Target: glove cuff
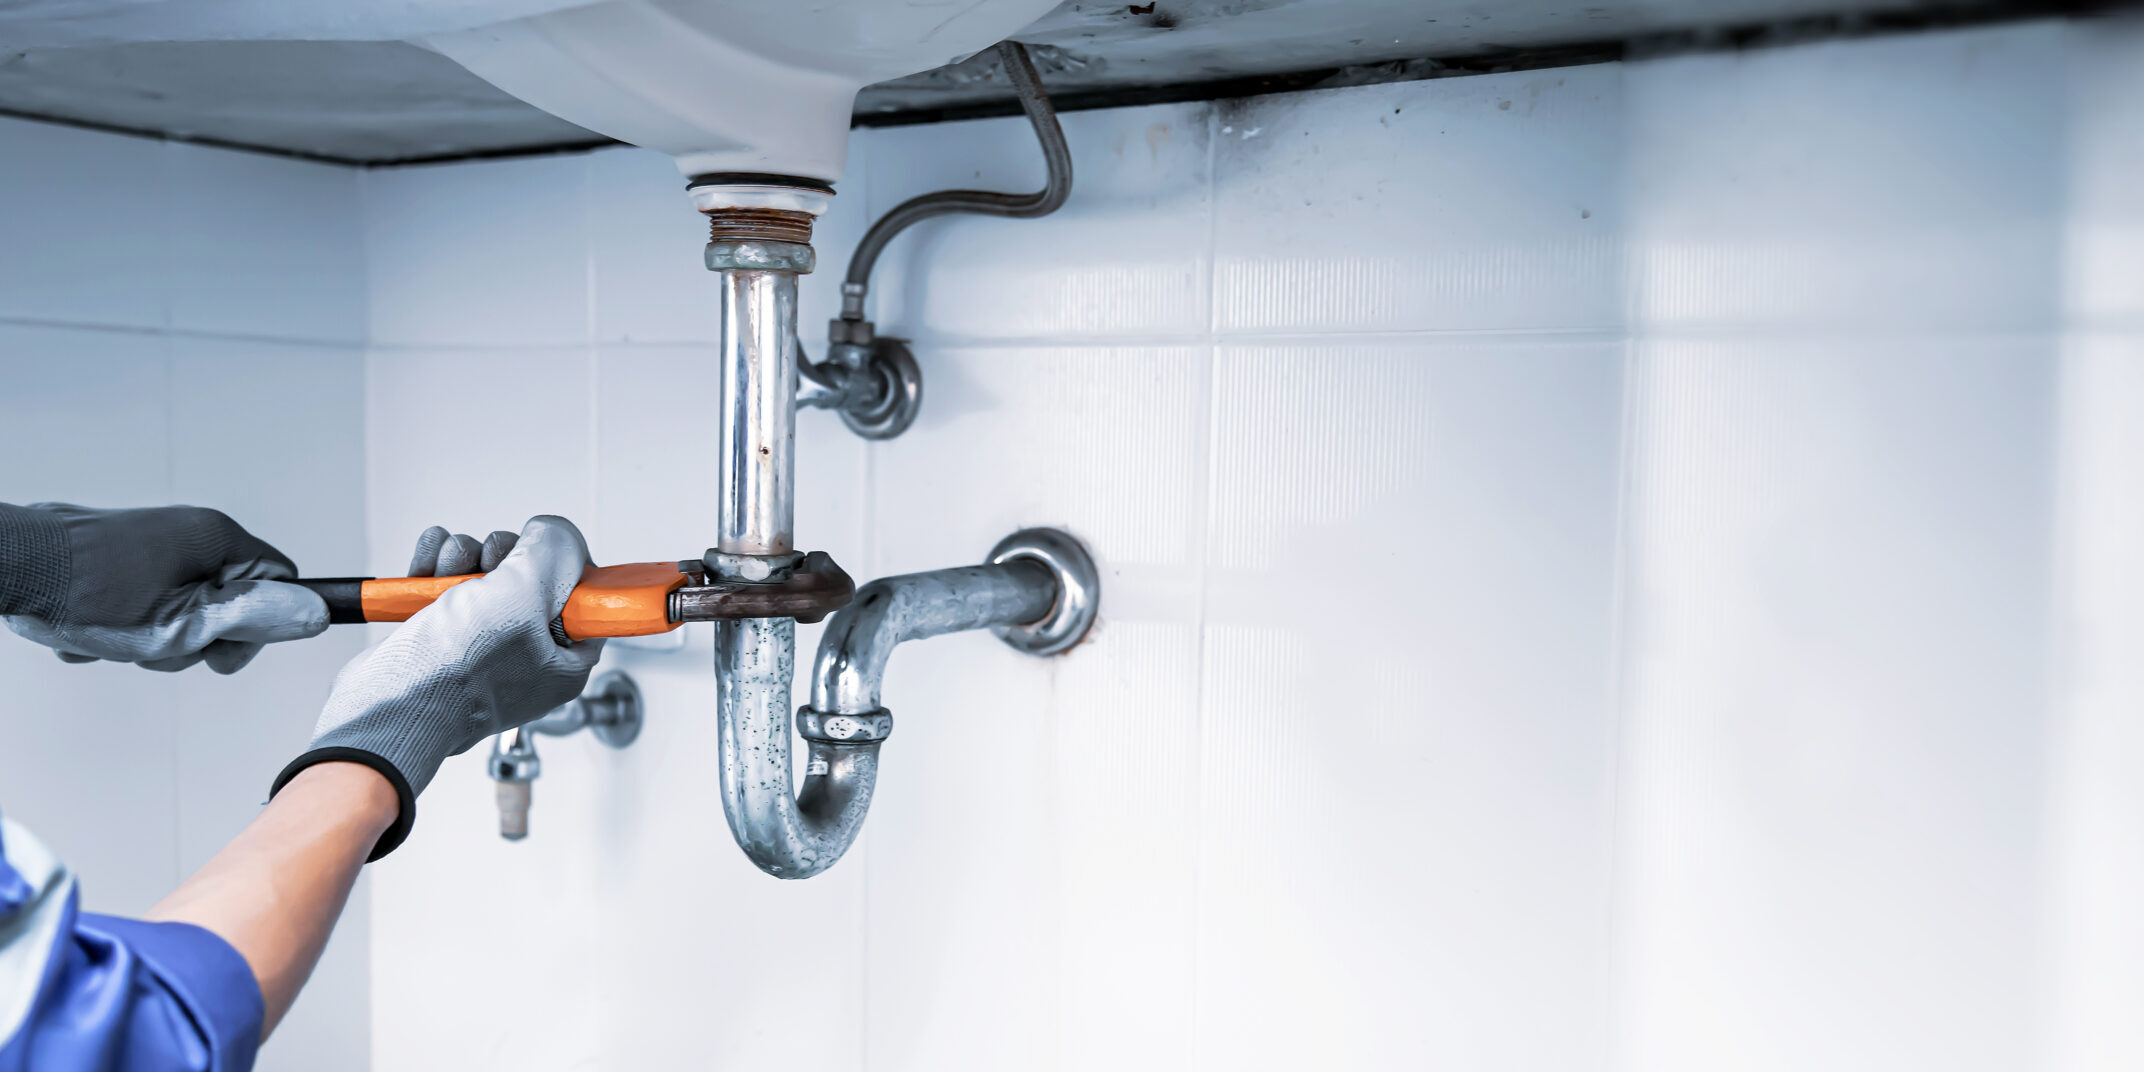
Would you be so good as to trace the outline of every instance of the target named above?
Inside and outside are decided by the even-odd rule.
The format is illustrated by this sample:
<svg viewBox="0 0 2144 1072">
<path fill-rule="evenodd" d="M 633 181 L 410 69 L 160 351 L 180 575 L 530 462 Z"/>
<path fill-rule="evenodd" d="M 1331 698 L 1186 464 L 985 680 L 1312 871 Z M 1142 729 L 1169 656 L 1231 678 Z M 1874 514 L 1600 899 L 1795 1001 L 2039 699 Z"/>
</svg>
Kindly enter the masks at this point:
<svg viewBox="0 0 2144 1072">
<path fill-rule="evenodd" d="M 25 615 L 56 623 L 64 612 L 71 565 L 71 554 L 65 523 L 50 512 L 0 503 L 0 615 Z"/>
<path fill-rule="evenodd" d="M 355 762 L 380 773 L 395 790 L 398 801 L 398 816 L 377 841 L 366 862 L 376 862 L 399 847 L 411 832 L 414 823 L 416 796 L 403 773 L 389 760 L 375 753 L 361 749 L 337 746 L 312 749 L 291 761 L 273 780 L 270 799 L 303 770 L 322 762 Z"/>
</svg>

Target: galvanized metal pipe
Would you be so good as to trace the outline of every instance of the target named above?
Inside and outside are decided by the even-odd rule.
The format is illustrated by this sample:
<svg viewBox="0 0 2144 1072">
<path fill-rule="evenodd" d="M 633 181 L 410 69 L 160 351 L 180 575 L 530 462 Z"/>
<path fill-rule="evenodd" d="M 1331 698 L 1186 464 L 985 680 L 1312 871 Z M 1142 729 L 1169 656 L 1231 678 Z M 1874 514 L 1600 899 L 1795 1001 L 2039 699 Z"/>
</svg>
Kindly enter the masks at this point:
<svg viewBox="0 0 2144 1072">
<path fill-rule="evenodd" d="M 800 713 L 808 753 L 804 786 L 790 799 L 791 715 L 786 703 L 792 684 L 794 622 L 788 619 L 751 619 L 717 623 L 716 656 L 720 677 L 725 811 L 740 845 L 756 865 L 775 877 L 799 879 L 815 875 L 838 861 L 859 834 L 874 794 L 879 750 L 891 726 L 891 715 L 879 706 L 881 680 L 892 651 L 899 643 L 946 633 L 1040 620 L 1052 611 L 1060 589 L 1054 573 L 1039 563 L 1024 560 L 881 579 L 861 589 L 853 603 L 831 619 L 816 658 L 812 703 Z"/>
<path fill-rule="evenodd" d="M 955 632 L 1037 621 L 1050 613 L 1058 596 L 1058 582 L 1049 568 L 1030 560 L 1015 560 L 1001 564 L 970 566 L 879 579 L 861 588 L 852 603 L 834 616 L 823 635 L 814 666 L 811 710 L 823 715 L 870 715 L 884 712 L 880 702 L 882 676 L 894 649 L 899 643 Z"/>
<path fill-rule="evenodd" d="M 1073 180 L 1072 158 L 1058 119 L 1024 44 L 1008 40 L 996 46 L 998 57 L 1039 140 L 1048 167 L 1044 189 L 1030 194 L 1008 194 L 994 191 L 948 190 L 917 196 L 897 206 L 873 224 L 853 252 L 843 287 L 842 320 L 863 321 L 864 306 L 874 265 L 888 244 L 902 231 L 924 220 L 951 213 L 974 213 L 1017 218 L 1035 218 L 1055 212 L 1069 197 Z"/>
<path fill-rule="evenodd" d="M 832 864 L 851 843 L 869 805 L 876 769 L 875 751 L 839 753 L 812 741 L 810 772 L 801 793 L 792 793 L 792 682 L 795 663 L 795 622 L 787 617 L 717 621 L 715 635 L 721 787 L 725 814 L 736 841 L 757 866 L 780 878 L 805 878 Z M 794 429 L 797 382 L 796 341 L 796 273 L 782 270 L 730 269 L 722 271 L 721 489 L 716 550 L 729 554 L 779 556 L 793 552 Z"/>
<path fill-rule="evenodd" d="M 743 619 L 716 623 L 715 647 L 720 703 L 718 734 L 722 758 L 722 787 L 725 812 L 737 843 L 755 864 L 776 878 L 806 879 L 833 864 L 853 841 L 870 804 L 876 773 L 876 747 L 839 755 L 813 741 L 803 793 L 792 794 L 791 748 L 793 739 L 790 700 L 794 660 L 795 622 L 786 619 Z"/>
<path fill-rule="evenodd" d="M 720 506 L 716 549 L 730 554 L 777 555 L 794 551 L 793 520 L 794 436 L 797 379 L 796 358 L 797 274 L 791 271 L 738 269 L 719 272 L 721 283 Z"/>
</svg>

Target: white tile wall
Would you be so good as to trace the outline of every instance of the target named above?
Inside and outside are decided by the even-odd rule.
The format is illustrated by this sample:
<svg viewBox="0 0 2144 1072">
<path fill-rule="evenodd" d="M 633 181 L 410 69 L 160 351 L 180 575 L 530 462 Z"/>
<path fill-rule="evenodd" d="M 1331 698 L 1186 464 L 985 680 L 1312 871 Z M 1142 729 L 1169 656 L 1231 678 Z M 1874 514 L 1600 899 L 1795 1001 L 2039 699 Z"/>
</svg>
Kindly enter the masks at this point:
<svg viewBox="0 0 2144 1072">
<path fill-rule="evenodd" d="M 1062 121 L 1075 154 L 1075 195 L 1058 213 L 1011 227 L 1001 218 L 952 217 L 906 234 L 886 250 L 873 282 L 876 314 L 884 330 L 928 340 L 1090 340 L 1100 337 L 1200 336 L 1209 322 L 1211 220 L 1211 109 L 1201 104 L 1067 114 Z M 950 187 L 1030 191 L 1042 188 L 1046 169 L 1024 118 L 889 130 L 869 138 L 869 202 L 881 213 L 912 196 Z"/>
<path fill-rule="evenodd" d="M 1727 341 L 1645 343 L 1634 353 L 1632 456 L 1620 897 L 1627 1065 L 1636 1068 L 1893 1068 L 1908 1064 L 1997 1069 L 2028 1067 L 2033 1055 L 2042 831 L 2035 817 L 2045 799 L 2055 352 L 2051 341 L 1885 339 L 1871 342 Z"/>
<path fill-rule="evenodd" d="M 671 159 L 660 154 L 626 150 L 595 152 L 588 157 L 590 196 L 586 207 L 595 338 L 606 343 L 644 343 L 715 342 L 719 336 L 719 309 L 714 277 L 703 269 L 704 223 L 683 193 L 686 182 Z"/>
<path fill-rule="evenodd" d="M 2135 61 L 2144 48 L 2144 18 L 2132 13 L 2127 18 L 2098 21 L 2088 31 L 2069 34 L 2067 146 L 2063 190 L 2068 206 L 2063 265 L 2065 306 L 2069 323 L 2144 331 L 2144 255 L 2144 185 L 2129 180 L 2144 166 L 2144 110 L 2135 105 L 2144 94 L 2144 65 Z"/>
<path fill-rule="evenodd" d="M 1331 94 L 1296 94 L 1225 102 L 1215 107 L 1215 325 L 1225 333 L 1262 333 L 1613 328 L 1622 322 L 1618 244 L 1621 221 L 1622 67 L 1605 65 L 1469 78 L 1426 86 L 1402 83 Z"/>
<path fill-rule="evenodd" d="M 658 750 L 569 757 L 547 773 L 536 838 L 502 850 L 474 759 L 445 774 L 419 863 L 381 869 L 378 1046 L 400 1067 L 636 1067 L 711 1052 L 742 1062 L 799 1006 L 829 1007 L 802 1059 L 837 1068 L 1239 1068 L 2099 1067 L 2135 1048 L 2129 858 L 2096 850 L 2128 831 L 2120 651 L 2128 630 L 2120 475 L 2133 469 L 2130 205 L 2135 32 L 2023 23 L 1989 30 L 1067 116 L 1079 177 L 1072 203 L 1047 221 L 938 220 L 897 241 L 874 281 L 881 330 L 914 338 L 930 384 L 924 418 L 901 440 L 862 448 L 822 413 L 803 417 L 799 532 L 869 576 L 969 561 L 1020 524 L 1066 525 L 1096 549 L 1108 579 L 1101 627 L 1064 660 L 1027 662 L 979 635 L 920 643 L 894 660 L 885 695 L 901 718 L 865 840 L 832 875 L 797 888 L 745 870 L 708 810 L 706 653 L 614 655 L 655 684 Z M 592 469 L 560 449 L 543 480 L 590 481 L 599 557 L 662 557 L 706 542 L 712 421 L 650 416 L 707 370 L 713 314 L 671 168 L 651 155 L 621 151 L 552 161 L 537 190 L 587 177 L 596 342 L 590 397 L 565 399 L 571 361 L 473 317 L 441 330 L 524 378 L 495 404 L 400 401 L 439 355 L 381 349 L 373 357 L 374 531 L 513 496 L 381 477 L 498 437 L 594 435 Z M 874 214 L 935 187 L 1033 188 L 1042 169 L 1020 121 L 865 131 L 804 294 L 806 342 L 816 345 L 848 244 Z M 497 1025 L 470 1034 L 431 997 L 496 987 L 489 941 L 557 932 L 565 970 L 518 951 Z M 526 892 L 508 907 L 420 921 L 441 880 Z M 396 219 L 369 225 L 437 245 L 440 264 L 462 265 L 498 220 L 443 234 Z M 399 174 L 413 204 L 461 196 L 488 166 Z M 586 994 L 599 1008 L 536 1024 L 509 1014 L 519 993 Z M 401 260 L 373 260 L 375 325 L 437 308 L 393 297 Z M 580 910 L 633 921 L 594 944 L 570 920 Z M 570 276 L 571 242 L 511 278 Z M 2065 316 L 2101 326 L 2065 342 Z"/>
<path fill-rule="evenodd" d="M 360 176 L 347 168 L 176 144 L 166 147 L 171 223 L 168 245 L 171 329 L 212 334 L 359 343 L 367 337 L 362 215 L 351 210 Z"/>
<path fill-rule="evenodd" d="M 2062 281 L 2059 264 L 2067 58 L 2073 31 L 2049 21 L 1964 32 L 1829 43 L 1794 49 L 1704 55 L 1635 65 L 1628 69 L 1623 154 L 1628 163 L 1632 317 L 1641 326 L 1699 329 L 2028 331 L 2053 327 Z"/>
<path fill-rule="evenodd" d="M 426 797 L 416 838 L 371 876 L 371 1047 L 377 1068 L 1618 1068 L 2124 1068 L 2140 1055 L 2136 853 L 2133 510 L 2144 229 L 2129 172 L 2144 138 L 2144 29 L 2102 19 L 1067 115 L 1079 176 L 1073 202 L 1047 220 L 942 219 L 897 241 L 874 280 L 881 329 L 915 338 L 929 386 L 923 419 L 901 440 L 865 447 L 823 412 L 800 419 L 799 535 L 866 577 L 972 561 L 1016 526 L 1061 524 L 1089 541 L 1106 573 L 1103 620 L 1088 644 L 1046 663 L 970 634 L 902 650 L 885 686 L 900 723 L 866 837 L 835 871 L 805 884 L 765 879 L 732 848 L 713 791 L 713 690 L 700 631 L 676 655 L 613 647 L 647 692 L 652 721 L 631 751 L 547 739 L 531 840 L 501 844 L 480 754 L 452 760 Z M 257 517 L 305 560 L 390 572 L 425 524 L 482 532 L 547 510 L 578 518 L 604 562 L 690 555 L 713 527 L 713 420 L 691 397 L 711 375 L 714 301 L 675 168 L 635 150 L 350 175 L 13 124 L 0 133 L 42 153 L 2 182 L 46 184 L 65 211 L 0 214 L 0 239 L 55 251 L 36 271 L 0 265 L 1 444 L 43 459 L 0 475 L 0 500 L 80 493 L 142 503 L 184 493 Z M 65 770 L 0 759 L 5 800 L 134 905 L 244 817 L 198 737 L 180 735 L 111 667 L 62 676 L 5 645 L 57 703 L 135 721 L 26 730 L 41 752 L 116 748 L 135 776 L 107 812 L 179 801 L 174 829 L 69 810 Z M 805 343 L 820 347 L 849 247 L 880 211 L 936 187 L 1034 188 L 1042 167 L 1021 122 L 997 120 L 861 132 L 803 294 Z M 181 681 L 171 696 L 248 727 L 235 764 L 271 763 L 338 656 L 327 644 L 271 652 L 259 676 Z M 100 224 L 104 177 L 130 162 L 176 175 L 185 220 L 159 239 L 202 278 L 90 287 L 138 236 Z M 84 451 L 60 452 L 93 406 L 123 418 Z M 307 1011 L 363 976 L 331 964 Z M 349 180 L 362 211 L 314 213 Z M 296 341 L 347 342 L 359 314 L 368 355 Z"/>
<path fill-rule="evenodd" d="M 1341 1060 L 1369 1067 L 1479 1066 L 1582 1067 L 1598 1060 L 1606 982 L 1611 649 L 1621 345 L 1504 337 L 1230 345 L 1219 356 L 1202 706 L 1199 1055 L 1211 1067 L 1297 1067 L 1341 1040 Z M 1289 1016 L 1310 977 L 1325 1015 Z"/>
<path fill-rule="evenodd" d="M 2048 1015 L 2047 1067 L 2060 1070 L 2113 1069 L 2144 1062 L 2144 1034 L 2132 1013 L 2144 992 L 2144 930 L 2132 908 L 2144 893 L 2144 805 L 2134 773 L 2144 758 L 2144 735 L 2135 716 L 2144 687 L 2135 653 L 2140 642 L 2139 606 L 2144 606 L 2144 570 L 2136 549 L 2144 535 L 2144 514 L 2132 489 L 2137 458 L 2144 457 L 2144 336 L 2094 333 L 2071 338 L 2065 347 L 2059 399 L 2061 480 L 2058 496 L 2055 625 L 2065 657 L 2056 663 L 2058 708 L 2052 724 L 2047 819 L 2050 873 L 2042 911 L 2053 946 L 2048 992 L 2040 996 Z"/>
<path fill-rule="evenodd" d="M 165 326 L 167 305 L 164 249 L 172 231 L 156 179 L 162 176 L 168 148 L 154 141 L 115 137 L 54 125 L 0 118 L 0 136 L 7 148 L 7 166 L 0 170 L 0 203 L 18 207 L 0 214 L 0 248 L 11 252 L 0 260 L 0 315 L 10 319 L 152 329 Z"/>
<path fill-rule="evenodd" d="M 109 507 L 189 502 L 225 510 L 318 576 L 356 573 L 365 558 L 362 334 L 364 297 L 356 176 L 344 169 L 0 120 L 0 180 L 8 192 L 0 227 L 0 399 L 0 502 L 62 500 Z M 38 831 L 78 872 L 88 909 L 132 914 L 152 905 L 255 816 L 273 773 L 303 746 L 335 670 L 358 649 L 360 635 L 341 633 L 267 650 L 241 675 L 221 678 L 202 669 L 166 676 L 118 665 L 66 666 L 31 644 L 0 636 L 0 671 L 10 687 L 0 707 L 0 807 Z M 368 1068 L 367 896 L 363 885 L 301 1002 L 263 1051 L 260 1068 L 328 1070 Z"/>
<path fill-rule="evenodd" d="M 2134 171 L 2144 147 L 2143 83 L 2144 21 L 2133 17 L 2075 36 L 2067 189 L 2071 211 L 2065 249 L 2068 319 L 2057 407 L 2059 472 L 2054 606 L 2058 656 L 2045 824 L 2050 875 L 2043 902 L 2052 969 L 2041 1007 L 2047 1010 L 2047 1067 L 2064 1071 L 2125 1068 L 2144 1061 L 2144 1033 L 2131 1013 L 2144 996 L 2144 928 L 2131 908 L 2144 894 L 2144 815 L 2134 774 L 2144 755 L 2136 713 L 2144 696 L 2135 653 L 2144 641 L 2137 608 L 2144 607 L 2143 517 L 2133 488 L 2144 441 L 2144 235 L 2144 197 L 2123 176 Z"/>
<path fill-rule="evenodd" d="M 372 171 L 362 174 L 370 341 L 377 346 L 546 346 L 584 344 L 591 338 L 589 155 L 577 153 L 562 156 Z"/>
</svg>

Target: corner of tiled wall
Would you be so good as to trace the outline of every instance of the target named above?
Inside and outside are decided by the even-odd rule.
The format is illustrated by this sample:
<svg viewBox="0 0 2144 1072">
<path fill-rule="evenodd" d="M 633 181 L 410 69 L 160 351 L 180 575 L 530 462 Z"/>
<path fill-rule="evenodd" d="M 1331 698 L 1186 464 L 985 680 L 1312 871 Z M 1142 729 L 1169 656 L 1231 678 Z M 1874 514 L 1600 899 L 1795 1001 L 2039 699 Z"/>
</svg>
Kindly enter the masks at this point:
<svg viewBox="0 0 2144 1072">
<path fill-rule="evenodd" d="M 886 682 L 900 724 L 865 840 L 834 873 L 802 885 L 765 879 L 733 850 L 712 789 L 713 698 L 704 636 L 678 654 L 613 649 L 649 694 L 649 731 L 630 751 L 548 744 L 532 839 L 501 844 L 479 755 L 452 761 L 426 799 L 425 834 L 373 874 L 373 1061 L 380 1067 L 803 1063 L 807 1067 L 1718 1067 L 1761 1049 L 1788 1066 L 1942 1057 L 1948 1067 L 2092 1066 L 2094 1053 L 2141 1051 L 2124 996 L 2144 991 L 2119 957 L 2140 865 L 2119 852 L 2131 757 L 2126 481 L 2140 346 L 2135 281 L 2136 28 L 2052 23 L 1065 115 L 1079 176 L 1072 203 L 1048 220 L 945 219 L 901 238 L 882 259 L 873 293 L 880 330 L 912 339 L 928 380 L 925 416 L 903 439 L 866 447 L 823 412 L 800 419 L 799 534 L 866 577 L 970 562 L 1019 525 L 1067 526 L 1105 566 L 1104 622 L 1069 658 L 1032 662 L 977 634 L 904 647 Z M 675 167 L 638 149 L 350 173 L 26 124 L 3 125 L 33 165 L 6 173 L 53 211 L 0 215 L 0 244 L 55 250 L 38 272 L 0 263 L 0 359 L 18 385 L 0 440 L 50 459 L 0 495 L 215 496 L 256 517 L 351 517 L 350 527 L 290 526 L 304 557 L 386 572 L 425 524 L 479 531 L 550 511 L 582 519 L 600 560 L 690 555 L 713 524 L 713 425 L 694 393 L 712 368 L 713 294 Z M 1035 187 L 1042 165 L 1022 121 L 1004 119 L 861 131 L 802 300 L 805 344 L 819 347 L 848 249 L 877 212 L 938 186 Z M 145 268 L 104 177 L 147 165 L 178 190 Z M 139 713 L 140 802 L 225 808 L 159 760 L 169 725 Z M 146 895 L 171 869 L 73 826 L 62 845 Z M 53 456 L 91 384 L 124 418 L 92 454 Z M 89 675 L 54 701 L 125 706 L 127 679 Z M 510 903 L 437 900 L 441 881 L 529 891 Z M 525 1013 L 565 990 L 601 995 L 531 1027 Z M 2043 981 L 2067 1001 L 2043 1028 L 2032 1005 Z M 345 480 L 302 480 L 317 457 Z M 361 503 L 324 490 L 364 479 Z M 167 451 L 168 472 L 124 464 Z"/>
<path fill-rule="evenodd" d="M 0 501 L 63 500 L 110 507 L 185 502 L 223 509 L 316 574 L 352 574 L 364 560 L 362 391 L 365 326 L 356 174 L 341 167 L 0 118 L 0 248 L 0 457 Z M 339 634 L 266 650 L 242 676 L 160 675 L 109 664 L 65 667 L 31 644 L 0 643 L 0 669 L 12 699 L 0 716 L 0 807 L 37 830 L 80 874 L 87 909 L 133 913 L 153 903 L 253 818 L 271 774 L 302 746 L 326 683 L 357 646 L 357 635 Z M 261 1068 L 364 1068 L 366 1030 L 365 914 L 361 887 L 354 911 L 314 977 L 313 999 L 293 1012 L 262 1055 Z"/>
</svg>

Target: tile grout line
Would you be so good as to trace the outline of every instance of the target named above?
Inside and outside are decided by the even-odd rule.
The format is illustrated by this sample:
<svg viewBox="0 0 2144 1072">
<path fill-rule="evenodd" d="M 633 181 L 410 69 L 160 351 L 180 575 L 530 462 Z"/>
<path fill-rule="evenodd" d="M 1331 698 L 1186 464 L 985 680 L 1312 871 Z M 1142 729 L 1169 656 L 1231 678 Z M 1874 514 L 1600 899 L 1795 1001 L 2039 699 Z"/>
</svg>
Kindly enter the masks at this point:
<svg viewBox="0 0 2144 1072">
<path fill-rule="evenodd" d="M 859 1001 L 858 1072 L 870 1072 L 871 985 L 871 881 L 875 856 L 867 840 L 861 847 L 863 868 L 858 898 L 859 928 L 857 990 Z M 875 565 L 877 505 L 875 490 L 877 441 L 864 440 L 858 461 L 862 498 L 857 544 L 867 566 Z M 859 138 L 864 151 L 860 179 L 866 229 L 876 217 L 872 211 L 873 171 L 878 149 L 875 138 Z"/>
<path fill-rule="evenodd" d="M 352 178 L 351 195 L 358 227 L 356 248 L 360 286 L 358 327 L 362 337 L 356 348 L 359 364 L 358 394 L 360 478 L 359 540 L 360 572 L 370 574 L 375 552 L 372 540 L 376 498 L 373 421 L 373 293 L 372 282 L 373 250 L 371 220 L 373 193 L 366 172 L 360 168 Z M 369 1068 L 382 1047 L 378 997 L 380 936 L 375 901 L 371 896 L 369 872 L 361 872 L 349 896 L 363 899 L 364 940 L 361 955 L 354 955 L 360 976 L 359 989 L 364 1001 L 364 1030 L 360 1036 L 364 1066 Z M 370 638 L 360 637 L 360 646 Z"/>
<path fill-rule="evenodd" d="M 1603 984 L 1602 1044 L 1606 1052 L 1606 1068 L 1620 1060 L 1618 998 L 1622 973 L 1621 942 L 1617 934 L 1623 864 L 1621 832 L 1625 821 L 1624 782 L 1629 675 L 1626 671 L 1629 631 L 1633 511 L 1639 464 L 1638 428 L 1643 418 L 1642 384 L 1635 360 L 1636 339 L 1627 338 L 1622 346 L 1618 457 L 1608 620 L 1607 715 L 1609 722 L 1608 745 L 1604 759 L 1607 796 L 1605 903 L 1601 923 L 1606 950 Z"/>
<path fill-rule="evenodd" d="M 1426 344 L 1561 342 L 1577 343 L 1622 342 L 1636 330 L 1620 326 L 1544 327 L 1223 332 L 1212 333 L 1034 336 L 907 336 L 914 345 L 944 349 L 1065 349 L 1196 348 L 1211 342 L 1235 345 L 1324 343 L 1362 345 L 1416 342 Z M 1747 343 L 1879 342 L 1909 340 L 1932 345 L 1960 342 L 2028 342 L 2054 337 L 2128 337 L 2144 334 L 2144 324 L 2115 323 L 1984 329 L 1959 328 L 1921 329 L 1908 326 L 1875 326 L 1816 331 L 1753 327 L 1652 327 L 1641 330 L 1645 341 Z M 386 342 L 239 335 L 182 330 L 168 333 L 175 337 L 265 343 L 325 349 L 359 348 L 391 353 L 452 352 L 469 353 L 563 351 L 589 344 L 586 340 L 504 343 L 458 341 Z M 149 335 L 166 334 L 157 329 L 44 320 L 0 315 L 0 325 Z M 715 339 L 597 340 L 596 345 L 621 350 L 703 350 L 719 345 Z"/>
<path fill-rule="evenodd" d="M 173 707 L 167 709 L 165 727 L 172 766 L 172 880 L 174 889 L 186 878 L 184 845 L 185 817 L 184 773 L 186 765 L 181 755 L 180 738 Z M 175 459 L 179 417 L 175 394 L 176 367 L 170 339 L 166 334 L 159 342 L 163 380 L 162 395 L 166 416 L 166 448 L 164 452 L 164 467 L 166 471 L 165 497 L 167 502 L 176 501 L 178 489 Z"/>
<path fill-rule="evenodd" d="M 322 349 L 364 349 L 370 344 L 363 338 L 338 340 L 158 327 L 104 323 L 0 314 L 0 327 L 56 331 L 77 331 L 89 333 L 200 340 Z"/>
<path fill-rule="evenodd" d="M 1192 764 L 1190 792 L 1191 852 L 1189 1002 L 1190 1024 L 1187 1050 L 1192 1068 L 1199 1067 L 1202 1030 L 1201 944 L 1205 861 L 1204 817 L 1207 702 L 1207 655 L 1208 603 L 1216 473 L 1218 465 L 1219 399 L 1218 383 L 1220 353 L 1217 284 L 1219 214 L 1218 147 L 1219 105 L 1206 105 L 1207 149 L 1206 173 L 1208 226 L 1204 285 L 1208 329 L 1204 367 L 1205 425 L 1200 438 L 1206 454 L 1201 471 L 1203 486 L 1195 490 L 1200 504 L 1197 533 L 1194 629 Z"/>
<path fill-rule="evenodd" d="M 1638 305 L 1643 288 L 1630 226 L 1625 222 L 1616 228 L 1615 284 L 1623 290 L 1617 305 L 1622 315 L 1617 359 L 1620 370 L 1615 487 L 1609 569 L 1609 597 L 1606 626 L 1606 747 L 1600 760 L 1606 796 L 1603 896 L 1597 923 L 1603 948 L 1597 1028 L 1602 1057 L 1598 1067 L 1612 1071 L 1621 1061 L 1621 981 L 1624 971 L 1619 922 L 1625 874 L 1622 833 L 1626 819 L 1625 775 L 1630 678 L 1624 662 L 1628 651 L 1633 533 L 1641 456 L 1638 431 L 1644 419 L 1643 387 L 1636 363 L 1643 320 Z M 1622 217 L 1630 202 L 1631 165 L 1626 153 L 1615 165 L 1616 216 Z M 1620 115 L 1628 121 L 1630 92 L 1623 70 L 1614 75 Z"/>
<path fill-rule="evenodd" d="M 163 466 L 165 473 L 165 502 L 175 502 L 178 491 L 176 456 L 179 416 L 175 395 L 176 361 L 172 344 L 173 322 L 173 279 L 174 237 L 170 221 L 175 219 L 172 150 L 169 141 L 158 144 L 156 158 L 158 205 L 162 210 L 154 241 L 156 247 L 159 326 L 152 334 L 156 336 L 162 377 L 161 398 L 166 418 Z M 173 889 L 185 878 L 184 761 L 173 706 L 167 707 L 164 728 L 172 771 L 170 825 L 171 835 L 171 880 Z"/>
<path fill-rule="evenodd" d="M 597 271 L 594 254 L 595 208 L 594 168 L 590 155 L 579 157 L 581 216 L 583 231 L 582 261 L 584 293 L 583 310 L 585 399 L 587 469 L 584 480 L 585 505 L 596 529 L 607 537 L 611 526 L 599 511 L 602 500 L 600 475 L 602 459 L 600 452 L 601 433 L 600 382 L 597 334 Z"/>
<path fill-rule="evenodd" d="M 159 142 L 157 157 L 159 207 L 163 209 L 161 222 L 156 237 L 159 294 L 160 330 L 168 335 L 174 327 L 173 294 L 168 281 L 174 276 L 174 239 L 168 221 L 176 218 L 175 206 L 170 202 L 174 192 L 171 142 Z"/>
</svg>

